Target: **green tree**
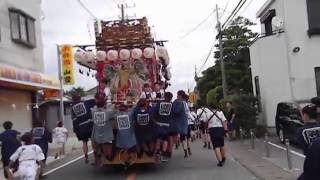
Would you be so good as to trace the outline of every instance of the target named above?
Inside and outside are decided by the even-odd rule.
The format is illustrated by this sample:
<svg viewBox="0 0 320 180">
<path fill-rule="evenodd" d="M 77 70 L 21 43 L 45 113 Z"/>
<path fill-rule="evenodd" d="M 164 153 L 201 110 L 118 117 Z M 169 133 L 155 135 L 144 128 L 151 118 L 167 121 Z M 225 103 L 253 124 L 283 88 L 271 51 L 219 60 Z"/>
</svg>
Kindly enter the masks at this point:
<svg viewBox="0 0 320 180">
<path fill-rule="evenodd" d="M 217 87 L 209 91 L 206 96 L 206 101 L 207 105 L 214 105 L 218 106 L 219 104 L 219 99 L 221 99 L 223 95 L 222 92 L 222 86 L 217 86 Z"/>
<path fill-rule="evenodd" d="M 253 95 L 238 95 L 240 96 L 235 96 L 231 98 L 231 100 L 235 109 L 236 115 L 236 122 L 239 128 L 240 127 L 241 127 L 247 132 L 251 129 L 255 129 L 257 126 L 256 121 L 258 113 L 257 105 L 258 101 Z"/>
<path fill-rule="evenodd" d="M 223 37 L 224 59 L 225 63 L 227 86 L 227 91 L 228 95 L 243 94 L 252 94 L 252 83 L 250 67 L 250 60 L 249 47 L 252 42 L 257 35 L 258 34 L 251 31 L 250 26 L 255 25 L 247 19 L 242 17 L 238 17 L 234 20 L 233 20 L 230 26 L 222 32 Z M 202 105 L 206 103 L 207 97 L 207 93 L 211 90 L 217 87 L 222 85 L 221 68 L 219 58 L 219 45 L 217 44 L 214 46 L 218 49 L 214 52 L 214 56 L 216 60 L 214 66 L 210 67 L 202 72 L 202 77 L 198 78 L 197 83 L 197 88 L 200 93 L 200 97 L 199 104 Z M 217 96 L 217 103 L 221 100 L 222 96 Z"/>
<path fill-rule="evenodd" d="M 84 97 L 86 95 L 85 92 L 84 88 L 82 87 L 73 87 L 71 90 L 67 91 L 65 91 L 65 94 L 70 97 L 76 96 L 77 95 L 81 95 L 79 96 Z"/>
</svg>

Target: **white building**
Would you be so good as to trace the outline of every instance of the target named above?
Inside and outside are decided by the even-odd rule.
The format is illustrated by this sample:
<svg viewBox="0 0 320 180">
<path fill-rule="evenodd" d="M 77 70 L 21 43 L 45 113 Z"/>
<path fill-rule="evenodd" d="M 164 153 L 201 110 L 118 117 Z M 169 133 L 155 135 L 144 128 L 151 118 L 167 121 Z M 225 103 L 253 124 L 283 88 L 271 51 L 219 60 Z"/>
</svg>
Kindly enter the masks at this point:
<svg viewBox="0 0 320 180">
<path fill-rule="evenodd" d="M 0 124 L 8 120 L 13 122 L 15 128 L 23 132 L 29 130 L 37 115 L 35 107 L 37 107 L 37 91 L 40 90 L 52 89 L 56 90 L 59 89 L 59 85 L 56 80 L 43 74 L 44 68 L 41 28 L 41 0 L 1 0 L 0 3 L 0 115 Z"/>
<path fill-rule="evenodd" d="M 257 18 L 260 18 L 262 32 L 262 36 L 255 41 L 250 48 L 251 64 L 252 74 L 255 94 L 261 99 L 262 117 L 267 126 L 274 127 L 275 123 L 275 115 L 277 103 L 283 101 L 291 101 L 310 100 L 311 97 L 320 96 L 320 1 L 316 0 L 268 0 L 257 13 Z"/>
</svg>

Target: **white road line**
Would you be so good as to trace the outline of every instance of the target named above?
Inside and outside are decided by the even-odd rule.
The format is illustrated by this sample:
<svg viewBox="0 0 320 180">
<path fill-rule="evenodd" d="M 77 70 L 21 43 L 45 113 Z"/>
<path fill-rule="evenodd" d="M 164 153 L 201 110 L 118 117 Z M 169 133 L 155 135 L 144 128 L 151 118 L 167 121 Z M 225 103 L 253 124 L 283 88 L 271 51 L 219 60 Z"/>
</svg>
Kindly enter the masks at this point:
<svg viewBox="0 0 320 180">
<path fill-rule="evenodd" d="M 271 142 L 269 142 L 267 143 L 273 146 L 282 150 L 286 151 L 286 148 L 283 147 L 279 145 L 275 144 Z M 303 158 L 305 158 L 305 155 L 302 154 L 292 150 L 290 152 L 293 154 Z"/>
<path fill-rule="evenodd" d="M 54 172 L 71 164 L 85 157 L 84 156 L 84 155 L 81 156 L 76 158 L 62 165 L 48 171 L 43 174 L 45 176 Z M 88 153 L 89 155 L 93 153 L 93 151 L 91 151 Z"/>
</svg>

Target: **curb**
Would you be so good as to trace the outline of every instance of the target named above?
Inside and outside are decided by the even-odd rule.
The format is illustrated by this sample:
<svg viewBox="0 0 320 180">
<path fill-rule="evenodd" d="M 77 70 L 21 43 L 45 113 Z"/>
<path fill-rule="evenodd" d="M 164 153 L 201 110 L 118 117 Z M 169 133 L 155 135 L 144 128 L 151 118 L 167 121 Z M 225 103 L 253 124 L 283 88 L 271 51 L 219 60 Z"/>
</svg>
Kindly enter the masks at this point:
<svg viewBox="0 0 320 180">
<path fill-rule="evenodd" d="M 250 168 L 245 164 L 240 161 L 240 159 L 239 159 L 235 156 L 234 155 L 234 154 L 230 152 L 230 153 L 236 162 L 238 163 L 244 168 L 252 174 L 257 178 L 260 180 L 268 180 L 262 177 L 257 173 Z"/>
</svg>

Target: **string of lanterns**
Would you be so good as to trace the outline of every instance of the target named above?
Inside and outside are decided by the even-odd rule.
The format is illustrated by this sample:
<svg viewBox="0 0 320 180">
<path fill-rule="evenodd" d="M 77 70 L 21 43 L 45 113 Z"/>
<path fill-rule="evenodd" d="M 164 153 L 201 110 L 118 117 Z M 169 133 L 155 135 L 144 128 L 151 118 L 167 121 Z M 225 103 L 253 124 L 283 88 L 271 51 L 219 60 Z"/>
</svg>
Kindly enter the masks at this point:
<svg viewBox="0 0 320 180">
<path fill-rule="evenodd" d="M 171 74 L 170 69 L 168 66 L 170 62 L 170 60 L 166 48 L 160 46 L 155 49 L 155 48 L 148 47 L 143 49 L 138 48 L 130 49 L 132 50 L 126 49 L 115 50 L 103 51 L 99 50 L 95 52 L 93 51 L 86 51 L 80 48 L 75 52 L 74 57 L 76 61 L 80 64 L 85 66 L 89 68 L 89 71 L 87 72 L 87 76 L 90 76 L 90 70 L 92 69 L 96 69 L 96 61 L 103 61 L 105 62 L 112 61 L 131 60 L 129 59 L 137 60 L 145 58 L 146 59 L 150 59 L 155 58 L 162 64 L 162 68 L 161 71 L 166 80 L 170 80 L 171 78 Z M 79 69 L 79 71 L 82 75 L 84 72 L 83 70 Z M 92 74 L 92 78 L 96 75 Z"/>
</svg>

